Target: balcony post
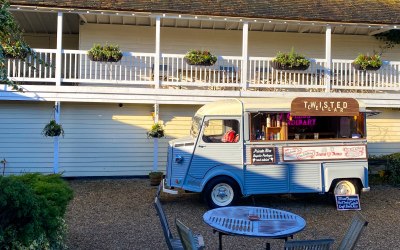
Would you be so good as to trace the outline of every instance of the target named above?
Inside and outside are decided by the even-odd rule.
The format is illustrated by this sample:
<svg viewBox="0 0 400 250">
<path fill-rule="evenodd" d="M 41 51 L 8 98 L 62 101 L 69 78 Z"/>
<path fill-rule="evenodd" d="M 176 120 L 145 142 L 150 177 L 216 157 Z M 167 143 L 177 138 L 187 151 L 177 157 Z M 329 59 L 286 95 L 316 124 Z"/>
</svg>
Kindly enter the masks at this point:
<svg viewBox="0 0 400 250">
<path fill-rule="evenodd" d="M 156 172 L 158 169 L 158 138 L 154 138 L 153 140 L 154 144 L 153 153 L 154 151 L 153 160 L 153 172 Z M 154 104 L 154 123 L 158 123 L 159 119 L 159 104 L 155 103 L 157 104 Z"/>
<path fill-rule="evenodd" d="M 154 69 L 153 67 L 154 74 L 155 88 L 159 88 L 160 86 L 160 63 L 161 54 L 160 53 L 160 16 L 156 16 L 156 35 L 155 48 L 155 52 Z"/>
<path fill-rule="evenodd" d="M 244 22 L 243 24 L 242 45 L 242 65 L 241 76 L 242 86 L 242 90 L 247 90 L 247 77 L 248 57 L 248 22 Z"/>
<path fill-rule="evenodd" d="M 55 136 L 54 139 L 54 148 L 53 171 L 54 173 L 58 173 L 59 171 L 59 136 Z M 56 101 L 54 105 L 54 119 L 59 125 L 60 121 L 60 108 L 61 110 L 60 104 L 62 104 L 58 101 Z"/>
<path fill-rule="evenodd" d="M 62 12 L 58 12 L 57 21 L 57 36 L 56 61 L 55 70 L 56 86 L 60 86 L 61 84 L 61 70 L 62 64 L 61 66 L 62 58 L 62 47 L 63 21 L 63 14 Z"/>
<path fill-rule="evenodd" d="M 325 51 L 325 56 L 326 62 L 324 71 L 325 79 L 325 92 L 330 92 L 331 90 L 331 72 L 332 64 L 331 45 L 331 30 L 332 30 L 331 26 L 327 26 L 326 30 Z"/>
</svg>

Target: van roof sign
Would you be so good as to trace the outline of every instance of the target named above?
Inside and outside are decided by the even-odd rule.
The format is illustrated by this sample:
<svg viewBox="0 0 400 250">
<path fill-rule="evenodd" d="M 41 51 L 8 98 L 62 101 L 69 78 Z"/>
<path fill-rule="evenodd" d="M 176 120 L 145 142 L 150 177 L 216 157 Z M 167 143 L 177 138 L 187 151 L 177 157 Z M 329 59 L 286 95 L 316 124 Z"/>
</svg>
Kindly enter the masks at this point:
<svg viewBox="0 0 400 250">
<path fill-rule="evenodd" d="M 291 115 L 296 116 L 354 116 L 359 115 L 359 105 L 358 101 L 352 98 L 325 98 L 303 97 L 299 97 L 292 100 L 291 106 Z"/>
</svg>

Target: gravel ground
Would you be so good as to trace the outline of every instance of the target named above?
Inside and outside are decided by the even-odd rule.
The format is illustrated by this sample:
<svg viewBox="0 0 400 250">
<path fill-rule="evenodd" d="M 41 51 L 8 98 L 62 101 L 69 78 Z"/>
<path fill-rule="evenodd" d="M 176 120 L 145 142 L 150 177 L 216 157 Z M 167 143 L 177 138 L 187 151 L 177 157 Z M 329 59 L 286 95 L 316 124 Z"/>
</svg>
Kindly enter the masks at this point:
<svg viewBox="0 0 400 250">
<path fill-rule="evenodd" d="M 162 231 L 160 222 L 153 205 L 156 187 L 150 187 L 148 179 L 78 179 L 68 180 L 76 195 L 68 207 L 66 218 L 68 226 L 67 245 L 72 249 L 167 249 Z M 256 206 L 262 206 L 286 210 L 302 216 L 307 222 L 306 228 L 301 232 L 295 235 L 294 239 L 311 239 L 327 237 L 335 239 L 334 249 L 338 246 L 353 216 L 354 211 L 337 211 L 333 204 L 327 197 L 319 195 L 295 196 L 275 196 L 256 196 L 254 200 Z M 369 225 L 363 233 L 359 241 L 356 249 L 399 249 L 400 241 L 400 189 L 387 186 L 371 186 L 371 192 L 362 194 L 361 201 L 362 214 L 368 219 Z M 173 219 L 178 218 L 196 232 L 203 235 L 207 249 L 218 249 L 218 235 L 212 233 L 212 229 L 203 222 L 202 215 L 209 209 L 201 200 L 199 194 L 187 194 L 183 193 L 176 196 L 162 194 L 161 199 L 166 214 L 174 235 L 177 235 Z M 265 249 L 265 239 L 234 236 L 223 236 L 223 249 Z M 270 240 L 272 249 L 283 249 L 283 240 Z M 254 205 L 251 198 L 241 200 L 239 205 Z"/>
</svg>

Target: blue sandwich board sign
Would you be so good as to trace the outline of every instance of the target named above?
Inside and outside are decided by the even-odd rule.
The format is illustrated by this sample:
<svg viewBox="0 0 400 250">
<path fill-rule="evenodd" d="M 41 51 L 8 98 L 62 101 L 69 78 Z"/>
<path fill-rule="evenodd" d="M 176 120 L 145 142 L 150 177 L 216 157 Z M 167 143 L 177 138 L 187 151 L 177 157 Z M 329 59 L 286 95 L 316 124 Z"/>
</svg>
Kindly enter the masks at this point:
<svg viewBox="0 0 400 250">
<path fill-rule="evenodd" d="M 359 197 L 358 193 L 357 195 L 336 195 L 335 197 L 337 208 L 337 210 L 361 210 L 359 198 Z"/>
</svg>

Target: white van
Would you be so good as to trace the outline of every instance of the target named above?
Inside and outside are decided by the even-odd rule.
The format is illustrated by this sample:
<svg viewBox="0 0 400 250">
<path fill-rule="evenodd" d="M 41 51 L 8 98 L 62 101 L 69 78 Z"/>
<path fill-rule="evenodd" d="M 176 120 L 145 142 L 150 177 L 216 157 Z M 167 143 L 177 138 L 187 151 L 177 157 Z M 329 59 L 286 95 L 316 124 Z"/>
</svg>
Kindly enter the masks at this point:
<svg viewBox="0 0 400 250">
<path fill-rule="evenodd" d="M 232 205 L 239 197 L 257 194 L 316 193 L 325 193 L 330 192 L 336 195 L 350 195 L 369 190 L 368 181 L 368 173 L 366 127 L 366 110 L 362 103 L 352 98 L 311 98 L 303 97 L 294 99 L 276 98 L 255 98 L 229 99 L 204 105 L 194 116 L 189 137 L 169 141 L 167 165 L 163 191 L 168 192 L 174 187 L 193 192 L 201 192 L 210 207 L 220 207 Z"/>
</svg>

